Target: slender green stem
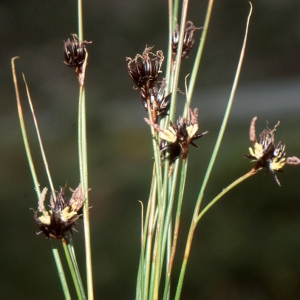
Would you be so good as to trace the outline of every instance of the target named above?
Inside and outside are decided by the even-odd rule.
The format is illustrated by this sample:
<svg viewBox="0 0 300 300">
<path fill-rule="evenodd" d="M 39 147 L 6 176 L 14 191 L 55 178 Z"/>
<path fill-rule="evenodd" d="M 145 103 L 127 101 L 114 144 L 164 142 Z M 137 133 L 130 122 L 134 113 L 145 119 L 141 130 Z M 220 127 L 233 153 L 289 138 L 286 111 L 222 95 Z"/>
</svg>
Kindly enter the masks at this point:
<svg viewBox="0 0 300 300">
<path fill-rule="evenodd" d="M 179 0 L 175 0 L 174 3 L 173 17 L 172 19 L 173 29 L 175 28 L 178 17 L 179 5 L 180 0 L 179 2 Z"/>
<path fill-rule="evenodd" d="M 261 168 L 259 169 L 253 169 L 235 181 L 226 188 L 211 201 L 201 212 L 198 216 L 194 216 L 188 236 L 187 241 L 184 257 L 179 280 L 178 282 L 175 300 L 179 300 L 183 283 L 184 277 L 185 272 L 188 260 L 191 247 L 192 241 L 196 226 L 198 222 L 209 209 L 223 196 L 234 187 L 246 179 L 255 174 L 259 171 L 261 170 Z"/>
<path fill-rule="evenodd" d="M 184 39 L 185 27 L 187 15 L 188 5 L 189 1 L 188 0 L 184 0 L 183 3 L 182 7 L 182 11 L 180 23 L 180 29 L 179 42 L 178 46 L 176 59 L 175 64 L 174 75 L 172 79 L 172 93 L 170 109 L 169 113 L 171 122 L 174 122 L 175 115 L 176 109 L 176 105 L 177 93 L 179 77 L 180 72 L 181 60 L 181 56 L 183 45 Z"/>
<path fill-rule="evenodd" d="M 145 255 L 144 257 L 145 251 L 145 237 L 144 218 L 144 205 L 142 201 L 139 201 L 141 205 L 141 246 L 140 259 L 138 273 L 136 289 L 136 300 L 141 299 L 142 291 L 143 291 L 144 279 L 144 271 L 145 265 L 144 266 L 145 259 Z M 148 205 L 145 223 L 147 224 L 149 217 L 150 209 L 149 205 Z"/>
<path fill-rule="evenodd" d="M 11 59 L 12 64 L 12 68 L 13 78 L 16 95 L 18 113 L 20 124 L 23 140 L 28 161 L 36 192 L 38 200 L 39 200 L 40 196 L 40 187 L 35 170 L 30 148 L 27 135 L 24 119 L 20 98 L 17 79 L 15 68 L 15 62 L 14 64 L 15 59 L 17 59 L 20 57 L 15 57 Z"/>
<path fill-rule="evenodd" d="M 155 170 L 154 169 L 153 175 L 152 186 L 149 199 L 150 199 L 150 216 L 148 225 L 147 236 L 147 240 L 145 258 L 145 265 L 144 286 L 144 290 L 142 295 L 142 299 L 148 299 L 149 287 L 150 272 L 152 255 L 151 256 L 152 252 L 153 237 L 156 221 L 156 211 L 157 213 L 156 204 L 156 196 L 157 180 L 154 174 L 155 174 Z"/>
<path fill-rule="evenodd" d="M 88 189 L 88 168 L 87 149 L 86 126 L 85 96 L 85 90 L 82 83 L 80 86 L 79 105 L 79 120 L 78 124 L 79 128 L 78 142 L 79 146 L 79 155 L 81 182 L 86 195 L 85 202 L 83 209 L 84 231 L 86 258 L 87 287 L 88 299 L 90 300 L 94 299 L 93 285 L 92 262 L 90 232 L 89 208 Z M 82 0 L 78 0 L 78 33 L 79 41 L 83 41 L 83 19 Z M 86 58 L 85 64 L 87 64 L 87 56 Z M 85 67 L 84 70 L 85 73 Z"/>
<path fill-rule="evenodd" d="M 83 159 L 82 138 L 83 140 L 82 133 L 82 121 L 83 123 L 82 117 L 82 113 L 83 91 L 83 87 L 80 87 L 79 94 L 78 114 L 78 146 L 79 162 L 80 176 L 82 185 L 82 189 L 85 190 L 86 188 L 83 181 L 84 179 Z"/>
<path fill-rule="evenodd" d="M 78 299 L 81 300 L 85 300 L 86 298 L 85 294 L 84 293 L 84 289 L 82 284 L 80 275 L 78 269 L 77 265 L 74 260 L 72 251 L 70 247 L 68 247 L 66 239 L 62 239 L 62 242 L 64 250 L 68 264 L 71 274 L 74 284 Z"/>
<path fill-rule="evenodd" d="M 145 274 L 146 266 L 145 262 L 147 262 L 146 257 L 146 243 L 148 242 L 147 237 L 148 237 L 147 233 L 148 231 L 151 214 L 152 204 L 152 192 L 153 190 L 155 194 L 156 193 L 155 184 L 155 165 L 154 163 L 153 172 L 153 173 L 151 185 L 146 214 L 145 218 L 143 211 L 142 214 L 142 219 L 141 244 L 141 252 L 137 279 L 136 294 L 136 299 L 142 299 L 142 296 L 144 292 L 145 280 Z M 142 206 L 142 212 L 143 210 L 144 204 L 140 201 L 140 202 Z"/>
<path fill-rule="evenodd" d="M 170 261 L 171 254 L 172 248 L 172 218 L 168 228 L 167 246 L 166 255 L 166 266 L 165 273 L 166 271 L 165 281 L 167 278 L 167 274 L 168 268 Z M 170 299 L 170 289 L 171 285 L 170 284 L 166 292 L 166 296 L 168 300 Z"/>
<path fill-rule="evenodd" d="M 172 61 L 172 33 L 174 29 L 173 22 L 173 0 L 168 0 L 168 4 L 169 22 L 169 35 L 168 54 L 166 70 L 166 78 L 168 79 L 168 83 L 171 83 L 170 82 L 171 75 Z M 169 94 L 171 90 L 171 88 L 170 84 L 167 85 L 167 90 L 166 94 Z"/>
<path fill-rule="evenodd" d="M 20 99 L 18 86 L 17 79 L 14 61 L 19 57 L 13 57 L 12 60 L 12 67 L 13 79 L 15 88 L 17 104 L 18 112 L 20 123 L 23 140 L 28 161 L 35 188 L 38 201 L 40 198 L 40 188 L 33 161 L 29 144 L 27 135 L 21 103 Z M 63 267 L 61 262 L 59 253 L 55 245 L 53 240 L 51 239 L 52 252 L 62 287 L 65 299 L 71 299 Z"/>
<path fill-rule="evenodd" d="M 205 43 L 208 29 L 212 10 L 213 6 L 214 0 L 210 0 L 208 4 L 204 25 L 202 32 L 201 39 L 200 37 L 200 42 L 194 64 L 189 83 L 188 93 L 187 91 L 186 95 L 187 99 L 183 114 L 184 117 L 186 117 L 191 102 L 197 76 L 199 68 Z"/>
<path fill-rule="evenodd" d="M 222 140 L 227 124 L 233 103 L 236 90 L 244 57 L 245 52 L 248 33 L 248 31 L 249 23 L 252 11 L 252 6 L 250 2 L 251 6 L 247 21 L 246 28 L 245 37 L 244 35 L 244 40 L 240 56 L 238 65 L 233 84 L 231 92 L 225 113 L 219 133 L 213 152 L 208 168 L 206 172 L 204 180 L 198 197 L 198 202 L 199 200 L 201 201 L 203 197 L 206 186 L 208 181 L 215 161 L 221 144 Z M 198 212 L 200 207 L 199 205 L 198 210 Z"/>
<path fill-rule="evenodd" d="M 168 180 L 170 181 L 169 186 L 169 193 L 167 207 L 165 218 L 164 228 L 163 233 L 163 253 L 165 249 L 165 244 L 168 232 L 169 226 L 171 223 L 172 212 L 173 208 L 175 195 L 176 189 L 176 185 L 178 178 L 179 164 L 181 160 L 179 158 L 175 163 L 174 170 L 173 168 L 172 177 Z"/>
<path fill-rule="evenodd" d="M 186 267 L 190 252 L 193 237 L 194 233 L 196 227 L 198 214 L 200 209 L 205 189 L 209 178 L 221 143 L 225 130 L 231 109 L 233 102 L 235 93 L 237 86 L 240 73 L 245 51 L 248 32 L 249 23 L 252 11 L 252 5 L 250 2 L 250 10 L 247 21 L 245 35 L 243 44 L 236 73 L 233 85 L 223 120 L 221 127 L 208 168 L 206 172 L 204 180 L 201 188 L 199 194 L 195 208 L 189 232 L 185 251 L 179 279 L 175 296 L 175 300 L 179 300 L 180 298 L 183 282 L 185 274 Z"/>
<path fill-rule="evenodd" d="M 167 271 L 163 298 L 164 300 L 168 299 L 169 295 L 170 286 L 171 280 L 171 274 L 174 261 L 177 243 L 179 230 L 181 211 L 181 210 L 183 199 L 185 185 L 187 173 L 188 159 L 182 161 L 181 174 L 179 189 L 178 199 L 176 213 L 174 229 L 173 234 L 173 239 L 170 257 Z M 171 189 L 174 189 L 174 184 L 173 182 Z"/>
<path fill-rule="evenodd" d="M 62 287 L 64 294 L 66 300 L 71 300 L 71 298 L 65 276 L 60 257 L 58 250 L 53 240 L 54 239 L 50 239 L 51 244 L 52 248 L 52 251 L 56 265 L 58 273 L 62 286 Z"/>
<path fill-rule="evenodd" d="M 82 4 L 82 0 L 78 0 L 78 33 L 79 41 L 83 41 L 83 15 Z"/>
<path fill-rule="evenodd" d="M 49 168 L 47 159 L 45 153 L 41 137 L 39 129 L 37 120 L 35 114 L 34 109 L 31 98 L 28 86 L 24 74 L 21 75 L 23 75 L 23 79 L 26 87 L 27 96 L 29 104 L 33 118 L 37 135 L 41 153 L 43 161 L 48 179 L 52 194 L 52 195 L 55 201 L 56 200 L 56 196 L 52 180 Z"/>
<path fill-rule="evenodd" d="M 247 173 L 236 180 L 232 183 L 226 188 L 222 190 L 222 192 L 217 195 L 204 209 L 200 212 L 196 220 L 196 223 L 200 222 L 199 221 L 208 210 L 220 199 L 229 191 L 237 185 L 246 179 L 255 174 L 259 171 L 261 170 L 261 168 L 259 169 L 253 169 Z"/>
<path fill-rule="evenodd" d="M 152 266 L 151 283 L 150 294 L 149 299 L 158 299 L 159 287 L 161 270 L 163 261 L 163 257 L 164 253 L 162 248 L 163 238 L 163 231 L 165 219 L 166 205 L 166 199 L 167 189 L 165 185 L 161 190 L 158 190 L 158 194 L 162 194 L 161 199 L 158 203 L 158 219 L 157 223 L 156 230 L 155 242 L 153 251 Z M 168 180 L 168 170 L 165 166 L 164 179 L 165 184 Z"/>
<path fill-rule="evenodd" d="M 88 190 L 88 173 L 87 150 L 86 127 L 85 97 L 84 88 L 80 87 L 79 103 L 78 138 L 79 151 L 80 173 L 82 187 L 85 192 L 85 203 L 83 207 L 84 233 L 85 244 L 86 258 L 87 286 L 88 294 L 88 299 L 94 299 L 93 292 L 92 262 L 91 252 L 90 231 L 89 209 Z"/>
</svg>

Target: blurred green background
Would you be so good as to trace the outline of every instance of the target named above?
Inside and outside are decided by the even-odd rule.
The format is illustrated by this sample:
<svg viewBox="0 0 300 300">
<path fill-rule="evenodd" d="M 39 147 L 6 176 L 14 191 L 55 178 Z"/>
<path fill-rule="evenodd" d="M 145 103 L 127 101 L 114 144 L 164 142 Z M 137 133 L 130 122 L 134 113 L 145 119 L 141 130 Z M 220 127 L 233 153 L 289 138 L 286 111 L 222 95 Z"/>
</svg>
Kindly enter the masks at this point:
<svg viewBox="0 0 300 300">
<path fill-rule="evenodd" d="M 20 59 L 16 61 L 19 83 L 30 140 L 41 187 L 48 186 L 21 78 L 21 72 L 25 73 L 29 85 L 56 190 L 67 182 L 69 186 L 75 188 L 79 182 L 77 151 L 77 108 L 78 84 L 74 72 L 63 64 L 63 42 L 77 32 L 77 1 L 2 0 L 0 4 L 1 69 L 1 146 L 0 151 L 1 191 L 0 299 L 63 299 L 50 248 L 50 243 L 43 235 L 35 236 L 38 229 L 29 208 L 36 208 L 37 201 L 26 158 L 20 131 L 10 65 L 11 58 L 18 55 Z M 140 200 L 147 202 L 153 162 L 149 129 L 143 120 L 146 114 L 126 70 L 125 58 L 142 52 L 146 44 L 166 52 L 168 37 L 167 1 L 155 0 L 100 1 L 86 0 L 83 5 L 85 39 L 94 43 L 88 46 L 89 55 L 86 82 L 88 127 L 92 248 L 94 272 L 95 299 L 134 299 L 135 283 L 139 254 L 140 232 Z M 300 299 L 300 238 L 299 167 L 286 166 L 283 173 L 278 175 L 282 188 L 278 187 L 271 174 L 264 176 L 262 172 L 249 179 L 225 196 L 201 221 L 196 231 L 184 286 L 182 299 Z M 245 60 L 229 124 L 205 196 L 204 205 L 231 182 L 248 171 L 253 165 L 241 155 L 249 152 L 248 130 L 252 116 L 258 116 L 257 133 L 261 132 L 268 121 L 271 128 L 280 120 L 281 124 L 276 133 L 276 140 L 285 143 L 288 156 L 300 155 L 300 75 L 300 1 L 253 0 L 253 11 Z M 247 0 L 216 1 L 214 8 L 192 106 L 199 108 L 200 130 L 209 130 L 209 134 L 197 142 L 201 149 L 191 149 L 187 189 L 182 216 L 182 231 L 180 236 L 175 274 L 181 261 L 185 239 L 194 205 L 214 144 L 226 105 L 241 49 L 249 5 Z M 191 0 L 188 18 L 197 26 L 203 25 L 207 2 Z M 79 263 L 84 275 L 83 226 L 79 225 L 74 239 Z M 190 72 L 195 51 L 183 63 L 180 87 L 184 91 L 184 76 Z M 185 97 L 178 95 L 179 108 Z M 197 41 L 201 35 L 196 31 Z"/>
</svg>

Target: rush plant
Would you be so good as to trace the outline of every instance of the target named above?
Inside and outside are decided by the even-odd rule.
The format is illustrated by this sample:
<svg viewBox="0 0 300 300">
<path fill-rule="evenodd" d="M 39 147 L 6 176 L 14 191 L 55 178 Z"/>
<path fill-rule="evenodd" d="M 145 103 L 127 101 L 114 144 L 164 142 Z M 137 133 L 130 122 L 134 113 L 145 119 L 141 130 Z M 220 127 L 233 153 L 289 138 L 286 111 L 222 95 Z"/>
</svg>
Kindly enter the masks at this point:
<svg viewBox="0 0 300 300">
<path fill-rule="evenodd" d="M 192 105 L 193 93 L 207 34 L 214 0 L 209 0 L 204 24 L 195 24 L 187 19 L 189 4 L 189 0 L 183 0 L 181 10 L 179 8 L 180 0 L 168 0 L 169 14 L 169 30 L 167 56 L 162 50 L 151 45 L 141 45 L 142 52 L 132 57 L 127 57 L 127 69 L 143 108 L 147 113 L 144 119 L 150 130 L 154 161 L 148 202 L 141 202 L 142 214 L 141 245 L 135 295 L 137 300 L 180 299 L 195 230 L 204 214 L 218 201 L 235 186 L 264 169 L 268 173 L 272 173 L 276 182 L 280 186 L 276 173 L 281 171 L 286 164 L 296 165 L 300 163 L 300 159 L 296 157 L 286 157 L 286 146 L 282 142 L 275 144 L 275 135 L 279 122 L 272 129 L 268 128 L 264 129 L 257 140 L 255 127 L 256 117 L 251 120 L 249 137 L 253 147 L 249 149 L 250 154 L 244 154 L 245 158 L 250 158 L 254 164 L 250 171 L 231 183 L 211 200 L 206 207 L 202 207 L 202 201 L 224 134 L 229 117 L 238 83 L 244 57 L 252 8 L 251 2 L 244 38 L 241 42 L 241 50 L 235 76 L 220 130 L 204 176 L 195 204 L 186 241 L 184 253 L 178 253 L 177 246 L 182 208 L 184 204 L 185 189 L 188 169 L 189 146 L 199 148 L 200 154 L 209 130 L 209 124 L 202 124 L 198 114 L 198 108 Z M 37 195 L 37 204 L 33 211 L 33 219 L 42 233 L 51 240 L 51 246 L 65 298 L 71 299 L 69 288 L 58 249 L 58 244 L 61 240 L 78 299 L 94 299 L 90 235 L 88 167 L 87 159 L 85 77 L 87 71 L 88 49 L 90 42 L 83 39 L 82 2 L 78 0 L 78 32 L 65 42 L 63 48 L 66 65 L 75 71 L 79 83 L 78 122 L 79 183 L 77 188 L 69 193 L 65 184 L 57 192 L 53 184 L 28 87 L 23 75 L 35 127 L 51 192 L 49 196 L 47 186 L 41 192 L 30 148 L 25 126 L 15 68 L 16 57 L 12 59 L 12 66 L 19 117 L 26 152 Z M 83 284 L 72 241 L 76 225 L 82 218 L 84 225 L 84 239 L 86 254 L 86 285 Z M 197 52 L 190 75 L 185 74 L 185 92 L 179 91 L 181 67 L 192 51 Z M 179 92 L 185 94 L 185 104 L 182 112 L 177 112 L 177 96 Z M 174 274 L 173 270 L 175 257 L 181 261 L 180 273 Z"/>
</svg>

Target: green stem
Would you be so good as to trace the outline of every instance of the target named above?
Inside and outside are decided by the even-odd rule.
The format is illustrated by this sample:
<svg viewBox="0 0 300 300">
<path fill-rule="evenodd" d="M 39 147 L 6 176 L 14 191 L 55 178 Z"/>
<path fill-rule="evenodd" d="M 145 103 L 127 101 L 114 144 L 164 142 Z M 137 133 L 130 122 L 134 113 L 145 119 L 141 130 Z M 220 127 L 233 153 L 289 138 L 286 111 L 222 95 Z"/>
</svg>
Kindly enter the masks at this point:
<svg viewBox="0 0 300 300">
<path fill-rule="evenodd" d="M 51 244 L 52 248 L 52 254 L 53 254 L 57 269 L 58 273 L 62 286 L 62 287 L 64 294 L 66 300 L 71 300 L 71 298 L 65 276 L 60 257 L 58 250 L 53 240 L 54 239 L 50 239 Z"/>
<path fill-rule="evenodd" d="M 149 283 L 151 287 L 153 282 L 149 282 L 151 265 L 152 253 L 153 236 L 156 222 L 156 211 L 157 213 L 156 204 L 156 195 L 157 181 L 155 176 L 154 178 L 154 171 L 153 173 L 153 177 L 154 179 L 149 199 L 150 199 L 150 201 L 149 205 L 151 206 L 150 211 L 150 216 L 148 225 L 147 236 L 146 250 L 145 257 L 145 265 L 144 286 L 144 290 L 142 296 L 144 297 L 141 299 L 148 299 L 149 287 Z"/>
<path fill-rule="evenodd" d="M 179 4 L 180 1 L 179 0 L 175 0 L 174 3 L 173 17 L 172 21 L 173 27 L 173 31 L 175 27 L 177 22 L 178 22 L 177 18 L 178 20 Z"/>
<path fill-rule="evenodd" d="M 146 243 L 148 242 L 147 237 L 148 237 L 147 232 L 148 232 L 149 224 L 151 216 L 152 208 L 152 191 L 156 192 L 155 181 L 155 165 L 154 163 L 152 180 L 151 184 L 150 193 L 148 201 L 146 216 L 145 217 L 143 212 L 142 214 L 142 218 L 141 247 L 141 252 L 138 272 L 136 290 L 136 299 L 142 299 L 142 296 L 144 292 L 145 286 L 146 266 L 145 262 L 147 262 L 146 255 Z M 143 210 L 143 206 L 144 206 L 142 202 L 141 201 L 142 209 Z"/>
<path fill-rule="evenodd" d="M 144 272 L 145 264 L 144 266 L 145 252 L 145 237 L 144 218 L 144 205 L 142 201 L 139 201 L 141 205 L 141 246 L 140 259 L 138 272 L 136 290 L 136 300 L 141 299 L 142 292 L 144 288 L 143 289 L 144 281 Z M 145 220 L 145 224 L 149 223 L 148 222 L 150 210 L 150 205 L 148 205 Z M 149 202 L 150 204 L 150 198 L 149 200 L 148 204 Z"/>
<path fill-rule="evenodd" d="M 36 192 L 38 200 L 39 200 L 40 196 L 40 187 L 35 170 L 30 148 L 27 135 L 24 119 L 20 98 L 17 79 L 14 61 L 20 57 L 13 57 L 11 61 L 12 65 L 12 69 L 14 85 L 16 94 L 18 113 L 20 124 L 23 140 L 28 161 L 30 169 Z"/>
<path fill-rule="evenodd" d="M 79 152 L 80 172 L 81 182 L 83 191 L 85 191 L 85 202 L 83 208 L 84 234 L 86 257 L 87 286 L 88 294 L 88 299 L 94 299 L 93 292 L 92 262 L 91 252 L 90 231 L 89 209 L 88 188 L 88 173 L 87 150 L 86 127 L 85 97 L 84 88 L 80 87 L 79 103 L 78 138 Z"/>
<path fill-rule="evenodd" d="M 88 189 L 88 168 L 87 149 L 86 126 L 85 96 L 85 90 L 80 84 L 79 103 L 79 120 L 78 124 L 79 128 L 78 142 L 79 146 L 79 151 L 80 173 L 82 187 L 85 192 L 85 201 L 83 209 L 84 232 L 86 259 L 87 287 L 88 299 L 94 299 L 93 285 L 92 262 L 90 232 L 89 208 Z M 78 0 L 78 33 L 79 41 L 83 41 L 83 21 L 82 0 Z M 86 60 L 85 64 L 87 64 L 87 56 Z"/>
<path fill-rule="evenodd" d="M 168 0 L 168 5 L 169 23 L 169 35 L 168 54 L 166 70 L 166 77 L 168 80 L 167 90 L 166 94 L 168 95 L 170 93 L 171 89 L 170 80 L 171 76 L 172 60 L 172 34 L 174 29 L 173 20 L 173 0 Z"/>
<path fill-rule="evenodd" d="M 176 58 L 175 65 L 174 75 L 172 79 L 172 86 L 171 88 L 172 92 L 170 109 L 169 113 L 170 119 L 173 123 L 175 117 L 176 107 L 177 91 L 180 71 L 181 61 L 181 55 L 183 46 L 185 29 L 187 14 L 189 0 L 184 0 L 182 6 L 182 10 L 180 26 L 179 44 L 178 45 L 177 54 Z"/>
<path fill-rule="evenodd" d="M 161 265 L 160 267 L 159 280 L 161 276 L 162 266 L 164 255 L 166 249 L 166 245 L 168 233 L 171 225 L 171 221 L 173 208 L 176 189 L 176 183 L 178 178 L 179 162 L 179 158 L 175 163 L 175 165 L 172 174 L 172 178 L 168 180 L 170 181 L 169 187 L 170 185 L 170 190 L 168 198 L 166 212 L 164 215 L 164 220 L 162 225 L 163 227 L 162 234 L 162 244 L 161 249 L 162 247 L 161 254 Z M 168 261 L 170 257 L 167 257 L 166 261 Z"/>
<path fill-rule="evenodd" d="M 186 104 L 184 108 L 183 116 L 186 117 L 188 113 L 188 109 L 190 106 L 197 76 L 199 68 L 205 43 L 208 29 L 212 10 L 213 6 L 214 0 L 210 0 L 208 4 L 208 6 L 205 19 L 204 26 L 203 28 L 199 46 L 193 67 L 193 68 L 190 79 L 189 84 L 188 92 L 186 94 Z"/>
<path fill-rule="evenodd" d="M 86 300 L 86 296 L 85 295 L 83 286 L 78 268 L 76 261 L 74 257 L 74 254 L 71 247 L 68 247 L 68 243 L 66 239 L 62 239 L 62 242 L 64 250 L 68 264 L 71 274 L 74 284 L 78 299 L 81 300 Z"/>
<path fill-rule="evenodd" d="M 176 212 L 175 222 L 173 234 L 173 239 L 170 257 L 166 276 L 166 280 L 165 284 L 164 293 L 163 299 L 168 299 L 170 287 L 171 278 L 171 274 L 174 261 L 177 243 L 179 230 L 180 222 L 181 210 L 183 199 L 184 192 L 187 173 L 188 159 L 184 160 L 183 159 L 181 171 L 181 176 L 179 188 L 178 200 Z M 171 188 L 173 190 L 175 189 L 174 185 L 174 181 Z"/>
<path fill-rule="evenodd" d="M 228 120 L 233 102 L 235 93 L 237 86 L 244 56 L 246 45 L 247 40 L 249 23 L 252 11 L 252 5 L 250 2 L 250 10 L 247 21 L 245 34 L 242 48 L 237 69 L 235 76 L 233 85 L 222 124 L 219 133 L 209 165 L 207 170 L 205 176 L 203 183 L 201 187 L 195 208 L 194 213 L 190 227 L 185 251 L 179 279 L 175 296 L 175 300 L 179 300 L 180 298 L 186 267 L 189 256 L 190 251 L 193 237 L 197 222 L 198 215 L 201 205 L 205 189 L 213 167 L 225 130 Z"/>
<path fill-rule="evenodd" d="M 158 299 L 159 287 L 161 270 L 162 266 L 164 253 L 162 248 L 163 238 L 163 230 L 165 222 L 166 202 L 166 198 L 167 192 L 166 183 L 163 188 L 164 189 L 158 190 L 158 194 L 161 195 L 161 199 L 158 203 L 158 219 L 156 227 L 156 231 L 155 242 L 153 250 L 152 266 L 151 283 L 150 293 L 149 298 L 152 299 Z M 168 180 L 168 170 L 165 165 L 164 180 L 165 184 Z"/>
<path fill-rule="evenodd" d="M 173 237 L 172 230 L 172 218 L 168 228 L 168 235 L 166 255 L 166 260 L 165 265 L 166 263 L 166 270 L 165 268 L 166 274 L 167 274 L 168 268 L 170 261 L 171 254 L 172 248 L 172 235 Z M 170 284 L 166 292 L 166 299 L 169 300 L 170 298 L 170 286 L 171 288 Z M 167 280 L 167 275 L 165 277 L 165 280 Z"/>
<path fill-rule="evenodd" d="M 31 98 L 28 86 L 24 74 L 21 75 L 23 75 L 23 79 L 26 87 L 27 96 L 29 104 L 34 122 L 37 135 L 41 153 L 43 161 L 48 179 L 54 201 L 56 201 L 56 196 L 52 180 L 48 164 L 44 149 L 40 133 L 37 120 L 35 114 L 34 109 Z"/>
<path fill-rule="evenodd" d="M 217 195 L 204 209 L 200 212 L 196 220 L 196 225 L 199 221 L 208 210 L 220 199 L 229 191 L 237 185 L 246 179 L 255 174 L 259 171 L 261 170 L 261 168 L 259 169 L 253 169 L 247 173 L 236 180 L 232 183 L 226 188 L 222 190 L 222 192 Z"/>
<path fill-rule="evenodd" d="M 262 169 L 252 169 L 252 170 L 241 177 L 235 181 L 226 188 L 209 203 L 201 212 L 198 216 L 194 216 L 187 240 L 186 248 L 185 250 L 183 263 L 181 269 L 180 277 L 178 282 L 175 300 L 179 300 L 180 298 L 185 272 L 190 252 L 192 241 L 196 226 L 198 222 L 209 209 L 223 196 L 234 187 L 246 179 L 255 174 Z"/>
</svg>

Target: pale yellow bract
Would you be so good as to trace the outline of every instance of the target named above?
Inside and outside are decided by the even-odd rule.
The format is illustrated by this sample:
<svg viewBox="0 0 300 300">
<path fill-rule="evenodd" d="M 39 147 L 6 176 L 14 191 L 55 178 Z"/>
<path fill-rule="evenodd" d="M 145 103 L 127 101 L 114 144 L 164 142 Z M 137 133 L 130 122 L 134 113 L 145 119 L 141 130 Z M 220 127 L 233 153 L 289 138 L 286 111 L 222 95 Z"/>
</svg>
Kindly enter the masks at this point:
<svg viewBox="0 0 300 300">
<path fill-rule="evenodd" d="M 198 124 L 189 124 L 191 125 L 187 126 L 186 130 L 187 130 L 189 138 L 191 138 L 197 133 L 198 129 Z"/>
<path fill-rule="evenodd" d="M 164 140 L 169 141 L 167 142 L 173 143 L 175 142 L 177 138 L 176 131 L 170 126 L 169 125 L 168 129 L 161 132 L 159 132 L 159 137 Z"/>
<path fill-rule="evenodd" d="M 76 209 L 76 203 L 75 203 L 71 206 L 73 207 L 68 206 L 63 209 L 61 213 L 61 220 L 66 222 L 67 221 L 76 215 L 77 213 L 75 209 Z"/>
<path fill-rule="evenodd" d="M 254 145 L 254 152 L 253 150 L 250 146 L 249 149 L 250 154 L 258 159 L 259 159 L 264 156 L 263 148 L 262 144 L 260 144 L 256 142 Z"/>
<path fill-rule="evenodd" d="M 286 158 L 283 158 L 279 156 L 276 156 L 271 162 L 269 166 L 272 171 L 275 170 L 279 170 L 284 167 L 284 166 L 286 163 Z"/>
</svg>

